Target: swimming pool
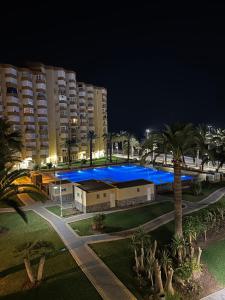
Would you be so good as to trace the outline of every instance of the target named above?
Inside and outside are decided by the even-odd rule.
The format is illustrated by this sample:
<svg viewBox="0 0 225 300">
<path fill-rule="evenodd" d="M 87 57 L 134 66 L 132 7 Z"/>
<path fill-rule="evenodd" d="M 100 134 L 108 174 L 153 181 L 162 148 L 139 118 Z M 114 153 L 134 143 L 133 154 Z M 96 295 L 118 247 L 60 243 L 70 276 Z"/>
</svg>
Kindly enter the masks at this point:
<svg viewBox="0 0 225 300">
<path fill-rule="evenodd" d="M 101 167 L 82 170 L 63 172 L 57 172 L 56 175 L 58 178 L 63 180 L 66 179 L 72 182 L 78 182 L 86 180 L 95 179 L 104 181 L 109 183 L 116 182 L 121 182 L 133 180 L 142 179 L 148 180 L 152 182 L 157 185 L 165 183 L 170 183 L 174 181 L 174 174 L 170 172 L 163 171 L 136 165 L 124 165 L 120 166 L 115 166 Z M 182 175 L 182 180 L 191 180 L 193 176 Z"/>
</svg>

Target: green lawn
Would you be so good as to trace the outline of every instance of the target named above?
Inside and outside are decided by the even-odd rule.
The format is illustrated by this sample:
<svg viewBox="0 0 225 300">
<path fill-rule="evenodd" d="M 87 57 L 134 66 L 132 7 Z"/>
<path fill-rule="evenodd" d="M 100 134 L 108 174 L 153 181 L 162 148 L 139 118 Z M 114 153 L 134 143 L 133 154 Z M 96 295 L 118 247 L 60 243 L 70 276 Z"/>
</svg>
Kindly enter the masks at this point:
<svg viewBox="0 0 225 300">
<path fill-rule="evenodd" d="M 49 224 L 33 212 L 28 212 L 28 225 L 15 213 L 0 214 L 0 225 L 8 228 L 10 230 L 0 235 L 0 258 L 0 299 L 30 299 L 34 300 L 45 299 L 51 300 L 84 299 L 101 299 L 97 292 L 77 265 L 65 247 L 61 240 Z M 47 240 L 54 243 L 56 250 L 54 254 L 47 259 L 45 269 L 43 283 L 37 288 L 30 290 L 23 290 L 22 288 L 27 279 L 24 269 L 22 258 L 16 256 L 14 250 L 16 246 L 26 241 L 39 240 L 37 239 Z"/>
<path fill-rule="evenodd" d="M 63 217 L 66 217 L 77 214 L 77 211 L 71 208 L 63 208 L 62 213 L 63 213 Z M 54 205 L 56 206 L 52 206 L 46 207 L 46 209 L 55 214 L 58 216 L 60 216 L 61 212 L 60 206 L 58 205 Z"/>
<path fill-rule="evenodd" d="M 215 278 L 220 284 L 225 285 L 225 240 L 222 240 L 210 245 L 203 251 L 202 256 L 203 262 L 208 266 L 208 270 L 213 274 Z"/>
<path fill-rule="evenodd" d="M 93 166 L 108 164 L 110 163 L 109 160 L 106 159 L 106 157 L 102 157 L 104 158 L 93 159 Z M 87 159 L 85 164 L 82 163 L 82 161 L 73 162 L 71 165 L 73 167 L 82 167 L 89 166 L 90 161 L 88 160 Z M 113 156 L 112 158 L 112 162 L 115 163 L 117 163 L 126 162 L 126 158 L 122 158 Z M 68 163 L 59 163 L 57 167 L 60 168 L 66 168 L 68 167 Z M 47 167 L 43 167 L 46 169 L 47 169 Z M 130 161 L 132 161 L 131 159 Z"/>
<path fill-rule="evenodd" d="M 192 191 L 191 189 L 186 190 L 184 189 L 182 193 L 183 199 L 184 200 L 192 202 L 196 202 L 200 201 L 205 198 L 212 193 L 218 189 L 222 187 L 225 187 L 225 182 L 219 182 L 215 183 L 203 183 L 202 190 L 202 191 L 201 195 L 195 196 Z M 173 193 L 171 192 L 165 194 L 169 196 L 172 197 L 173 197 Z"/>
<path fill-rule="evenodd" d="M 169 202 L 165 202 L 161 203 L 149 205 L 122 211 L 108 214 L 106 215 L 104 232 L 108 233 L 115 232 L 132 228 L 136 227 L 145 223 L 163 214 L 173 210 L 173 203 Z M 89 218 L 87 219 L 71 223 L 70 224 L 73 229 L 80 235 L 92 235 L 93 233 L 91 226 L 93 218 Z"/>
</svg>

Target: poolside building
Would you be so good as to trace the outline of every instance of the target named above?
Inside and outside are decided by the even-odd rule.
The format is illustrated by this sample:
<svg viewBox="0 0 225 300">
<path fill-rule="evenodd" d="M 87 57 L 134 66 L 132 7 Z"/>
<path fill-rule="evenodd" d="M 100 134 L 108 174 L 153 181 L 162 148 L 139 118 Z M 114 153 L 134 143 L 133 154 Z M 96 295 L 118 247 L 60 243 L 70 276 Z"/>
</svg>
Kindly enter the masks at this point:
<svg viewBox="0 0 225 300">
<path fill-rule="evenodd" d="M 144 179 L 127 181 L 126 182 L 110 183 L 105 182 L 100 180 L 91 179 L 77 183 L 73 183 L 67 180 L 58 181 L 49 185 L 50 198 L 58 202 L 60 201 L 60 188 L 61 190 L 61 195 L 63 203 L 65 203 L 69 201 L 73 203 L 76 208 L 80 211 L 85 213 L 89 212 L 102 211 L 115 208 L 116 207 L 122 208 L 123 207 L 133 206 L 150 201 L 154 200 L 155 196 L 155 187 L 153 183 Z"/>
</svg>

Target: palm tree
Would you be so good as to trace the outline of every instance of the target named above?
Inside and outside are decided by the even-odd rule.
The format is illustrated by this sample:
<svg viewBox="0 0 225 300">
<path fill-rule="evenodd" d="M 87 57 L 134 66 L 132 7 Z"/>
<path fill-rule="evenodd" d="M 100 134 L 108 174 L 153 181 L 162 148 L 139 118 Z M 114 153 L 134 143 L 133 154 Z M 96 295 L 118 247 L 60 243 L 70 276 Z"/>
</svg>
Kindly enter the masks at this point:
<svg viewBox="0 0 225 300">
<path fill-rule="evenodd" d="M 140 148 L 140 144 L 138 140 L 133 136 L 130 139 L 130 150 L 131 156 L 134 156 L 134 152 L 135 150 L 139 150 Z M 128 141 L 124 143 L 124 147 L 126 152 L 128 153 Z"/>
<path fill-rule="evenodd" d="M 69 138 L 71 139 L 67 139 L 65 142 L 65 147 L 67 148 L 68 158 L 68 167 L 70 167 L 72 162 L 71 153 L 71 147 L 75 146 L 76 144 L 76 139 L 74 138 Z"/>
<path fill-rule="evenodd" d="M 171 150 L 173 155 L 174 182 L 174 189 L 175 211 L 175 235 L 179 238 L 183 237 L 182 220 L 182 195 L 181 172 L 181 166 L 184 161 L 184 156 L 186 152 L 193 148 L 195 140 L 195 132 L 192 124 L 187 124 L 175 123 L 170 126 L 166 125 L 165 126 L 161 133 L 164 142 L 167 146 L 168 150 Z"/>
<path fill-rule="evenodd" d="M 4 169 L 6 165 L 11 166 L 16 162 L 20 161 L 20 159 L 18 155 L 19 151 L 20 153 L 22 149 L 21 135 L 19 130 L 13 130 L 11 125 L 7 119 L 4 119 L 0 118 L 0 139 L 1 143 L 0 152 L 0 170 Z"/>
<path fill-rule="evenodd" d="M 3 169 L 5 170 L 0 171 L 0 203 L 4 203 L 10 207 L 14 208 L 17 213 L 27 222 L 27 220 L 26 216 L 24 212 L 20 207 L 15 199 L 17 195 L 25 192 L 29 194 L 34 192 L 34 188 L 37 192 L 41 193 L 39 191 L 34 185 L 30 184 L 21 184 L 19 185 L 15 184 L 15 180 L 25 176 L 29 176 L 29 171 L 24 169 L 16 170 L 11 172 L 10 173 L 8 169 Z M 23 188 L 26 188 L 26 191 L 23 190 Z"/>
<path fill-rule="evenodd" d="M 107 160 L 109 155 L 109 159 L 111 163 L 112 161 L 112 156 L 113 144 L 118 138 L 118 134 L 113 132 L 111 133 L 108 132 L 103 135 L 103 137 L 106 142 L 106 149 L 107 153 L 106 151 L 107 158 Z"/>
<path fill-rule="evenodd" d="M 93 141 L 96 137 L 96 135 L 93 130 L 92 130 L 88 132 L 89 147 L 90 155 L 90 166 L 94 165 L 93 164 L 93 160 L 92 156 L 93 152 Z"/>
</svg>

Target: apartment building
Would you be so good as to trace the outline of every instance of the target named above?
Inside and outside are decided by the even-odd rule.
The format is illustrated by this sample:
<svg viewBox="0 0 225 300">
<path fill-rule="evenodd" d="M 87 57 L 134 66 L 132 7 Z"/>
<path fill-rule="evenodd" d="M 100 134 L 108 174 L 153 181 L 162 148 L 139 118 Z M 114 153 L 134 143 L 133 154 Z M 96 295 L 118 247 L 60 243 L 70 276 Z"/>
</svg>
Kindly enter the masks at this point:
<svg viewBox="0 0 225 300">
<path fill-rule="evenodd" d="M 73 160 L 81 159 L 89 157 L 89 144 L 88 135 L 89 131 L 95 131 L 96 137 L 94 140 L 93 157 L 100 157 L 104 156 L 105 150 L 105 142 L 103 138 L 104 133 L 107 133 L 107 92 L 105 88 L 98 87 L 88 84 L 77 82 L 75 72 L 61 68 L 39 64 L 35 64 L 31 65 L 27 68 L 18 68 L 14 66 L 5 64 L 0 66 L 0 117 L 6 117 L 12 125 L 14 129 L 19 129 L 22 134 L 22 139 L 24 147 L 21 158 L 24 166 L 35 163 L 40 164 L 44 164 L 51 161 L 55 163 L 68 161 L 68 155 Z"/>
</svg>

